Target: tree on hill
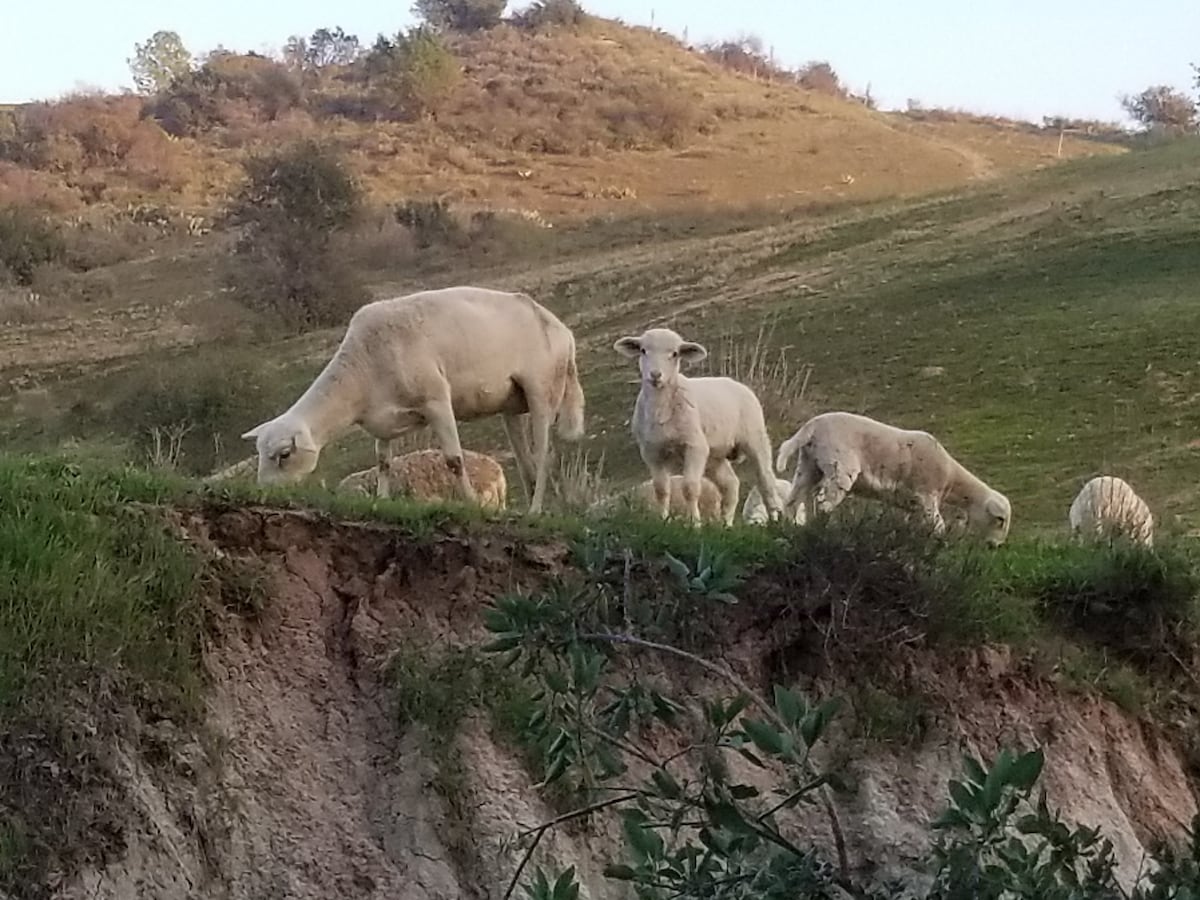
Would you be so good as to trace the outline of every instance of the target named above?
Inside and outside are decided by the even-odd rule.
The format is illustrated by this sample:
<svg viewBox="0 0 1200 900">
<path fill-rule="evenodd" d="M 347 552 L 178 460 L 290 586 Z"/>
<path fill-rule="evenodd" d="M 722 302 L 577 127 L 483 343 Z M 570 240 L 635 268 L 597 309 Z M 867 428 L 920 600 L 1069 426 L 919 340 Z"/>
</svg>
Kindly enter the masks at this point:
<svg viewBox="0 0 1200 900">
<path fill-rule="evenodd" d="M 147 94 L 155 93 L 166 89 L 177 78 L 182 76 L 191 70 L 193 63 L 192 57 L 175 31 L 159 30 L 144 42 L 136 45 L 134 55 L 128 61 L 137 91 Z"/>
<path fill-rule="evenodd" d="M 439 104 L 457 85 L 462 74 L 458 61 L 435 31 L 424 25 L 390 39 L 380 35 L 365 60 L 368 78 L 387 106 L 397 107 L 408 115 L 417 116 L 436 111 Z"/>
<path fill-rule="evenodd" d="M 449 31 L 470 32 L 488 29 L 499 25 L 508 0 L 416 0 L 411 11 L 437 31 Z"/>
<path fill-rule="evenodd" d="M 1174 134 L 1196 131 L 1198 111 L 1196 103 L 1185 94 L 1165 85 L 1156 85 L 1147 88 L 1138 94 L 1124 96 L 1121 101 L 1122 106 L 1130 116 L 1147 130 L 1159 130 Z"/>
<path fill-rule="evenodd" d="M 307 70 L 317 70 L 333 65 L 348 65 L 358 59 L 363 51 L 357 36 L 347 33 L 340 27 L 316 29 L 307 39 L 298 35 L 292 36 L 284 47 L 283 54 L 285 60 L 292 68 Z"/>
</svg>

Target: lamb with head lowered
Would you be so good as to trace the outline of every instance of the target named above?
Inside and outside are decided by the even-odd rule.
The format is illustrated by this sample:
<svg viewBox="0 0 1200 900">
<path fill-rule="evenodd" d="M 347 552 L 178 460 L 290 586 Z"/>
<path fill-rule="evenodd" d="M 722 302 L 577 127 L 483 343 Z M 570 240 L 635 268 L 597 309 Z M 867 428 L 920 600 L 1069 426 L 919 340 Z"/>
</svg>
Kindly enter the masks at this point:
<svg viewBox="0 0 1200 900">
<path fill-rule="evenodd" d="M 785 502 L 785 511 L 792 512 L 800 502 L 806 504 L 808 518 L 831 511 L 851 493 L 891 501 L 914 502 L 940 534 L 947 530 L 942 504 L 965 509 L 965 527 L 980 534 L 995 547 L 1005 541 L 1011 524 L 1011 506 L 1009 500 L 958 463 L 934 436 L 924 431 L 902 429 L 862 415 L 835 410 L 809 418 L 794 435 L 779 446 L 776 462 L 777 470 L 784 472 L 793 456 L 796 460 L 791 491 Z"/>
<path fill-rule="evenodd" d="M 740 483 L 731 463 L 749 459 L 771 518 L 778 518 L 781 507 L 771 466 L 771 446 L 760 401 L 749 387 L 729 377 L 686 377 L 681 370 L 682 363 L 697 364 L 707 356 L 706 348 L 666 328 L 651 328 L 639 336 L 624 336 L 614 343 L 614 350 L 639 362 L 641 382 L 630 425 L 643 460 L 649 469 L 659 513 L 665 519 L 670 513 L 670 475 L 682 474 L 684 500 L 690 522 L 697 525 L 701 519 L 698 507 L 702 477 L 707 474 L 721 491 L 721 518 L 728 526 L 735 517 Z"/>
<path fill-rule="evenodd" d="M 1128 482 L 1116 476 L 1102 475 L 1090 479 L 1081 489 L 1069 508 L 1068 519 L 1072 535 L 1076 538 L 1101 538 L 1121 535 L 1146 547 L 1153 547 L 1154 518 L 1149 507 Z"/>
<path fill-rule="evenodd" d="M 524 483 L 533 482 L 529 512 L 540 512 L 544 501 L 551 424 L 565 441 L 579 440 L 584 432 L 584 395 L 578 379 L 573 334 L 557 317 L 526 294 L 460 286 L 370 302 L 355 312 L 334 355 L 307 390 L 285 412 L 243 434 L 257 443 L 259 484 L 297 482 L 315 469 L 322 447 L 356 424 L 375 437 L 379 496 L 390 496 L 388 472 L 398 436 L 413 428 L 428 424 L 464 499 L 477 500 L 464 465 L 457 422 L 501 414 Z"/>
</svg>

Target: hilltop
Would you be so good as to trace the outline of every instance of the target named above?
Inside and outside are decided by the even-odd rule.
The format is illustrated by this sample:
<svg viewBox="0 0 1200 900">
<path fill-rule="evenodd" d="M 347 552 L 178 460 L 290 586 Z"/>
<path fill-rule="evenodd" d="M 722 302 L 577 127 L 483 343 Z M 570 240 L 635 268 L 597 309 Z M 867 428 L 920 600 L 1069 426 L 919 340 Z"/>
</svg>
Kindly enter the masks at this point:
<svg viewBox="0 0 1200 900">
<path fill-rule="evenodd" d="M 1059 132 L 1021 123 L 959 115 L 906 115 L 873 111 L 829 75 L 807 87 L 790 73 L 741 71 L 657 31 L 590 17 L 578 26 L 528 30 L 510 22 L 485 31 L 445 37 L 454 76 L 427 86 L 415 101 L 412 87 L 370 74 L 371 59 L 307 70 L 253 54 L 216 53 L 195 72 L 156 96 L 80 96 L 0 114 L 0 202 L 37 203 L 73 216 L 115 214 L 117 221 L 175 214 L 212 217 L 221 211 L 248 155 L 314 136 L 342 150 L 374 202 L 382 206 L 413 198 L 440 197 L 470 209 L 515 209 L 552 219 L 614 213 L 854 201 L 924 192 L 1086 155 L 1120 152 L 1117 145 Z"/>
</svg>

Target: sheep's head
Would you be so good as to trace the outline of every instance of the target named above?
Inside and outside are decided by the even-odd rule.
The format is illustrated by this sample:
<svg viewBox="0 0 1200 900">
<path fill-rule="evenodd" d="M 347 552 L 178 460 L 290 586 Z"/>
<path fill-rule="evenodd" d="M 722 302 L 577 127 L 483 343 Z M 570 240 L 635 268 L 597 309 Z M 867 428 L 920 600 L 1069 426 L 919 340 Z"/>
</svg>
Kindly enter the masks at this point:
<svg viewBox="0 0 1200 900">
<path fill-rule="evenodd" d="M 1011 522 L 1011 503 L 1002 493 L 994 491 L 983 502 L 972 506 L 968 516 L 969 522 L 973 529 L 980 533 L 988 544 L 994 547 L 1003 544 L 1007 537 Z"/>
<path fill-rule="evenodd" d="M 259 425 L 242 435 L 244 439 L 255 440 L 258 456 L 258 473 L 257 480 L 260 485 L 296 483 L 316 468 L 320 450 L 306 425 L 281 417 Z"/>
<path fill-rule="evenodd" d="M 684 339 L 673 330 L 662 328 L 654 328 L 646 331 L 639 337 L 628 336 L 620 338 L 614 345 L 615 350 L 628 358 L 638 359 L 643 387 L 658 389 L 675 381 L 682 363 L 695 364 L 706 358 L 708 351 L 701 345 Z"/>
</svg>

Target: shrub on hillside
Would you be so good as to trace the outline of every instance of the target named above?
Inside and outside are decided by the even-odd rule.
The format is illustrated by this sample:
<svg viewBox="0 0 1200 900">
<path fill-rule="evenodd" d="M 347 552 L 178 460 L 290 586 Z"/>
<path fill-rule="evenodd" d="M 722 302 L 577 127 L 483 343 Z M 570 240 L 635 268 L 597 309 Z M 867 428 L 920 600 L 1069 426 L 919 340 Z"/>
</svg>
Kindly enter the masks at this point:
<svg viewBox="0 0 1200 900">
<path fill-rule="evenodd" d="M 416 0 L 413 7 L 413 12 L 435 29 L 441 31 L 470 32 L 492 28 L 499 24 L 508 0 Z"/>
<path fill-rule="evenodd" d="M 301 82 L 284 64 L 255 53 L 239 54 L 220 51 L 211 54 L 200 68 L 188 71 L 173 81 L 168 89 L 159 95 L 145 107 L 145 113 L 155 119 L 167 133 L 177 136 L 195 136 L 216 127 L 226 126 L 246 115 L 255 120 L 275 121 L 287 111 L 304 105 L 304 96 Z"/>
<path fill-rule="evenodd" d="M 424 26 L 398 33 L 393 40 L 380 35 L 367 57 L 366 68 L 369 82 L 384 107 L 411 117 L 437 111 L 461 80 L 461 66 L 437 33 Z"/>
<path fill-rule="evenodd" d="M 837 74 L 829 63 L 824 61 L 815 61 L 807 64 L 797 71 L 796 77 L 799 84 L 806 89 L 839 97 L 844 97 L 847 93 Z"/>
<path fill-rule="evenodd" d="M 1163 85 L 1150 86 L 1138 94 L 1124 96 L 1121 101 L 1122 106 L 1131 117 L 1148 130 L 1157 130 L 1172 134 L 1179 134 L 1197 131 L 1198 111 L 1196 102 L 1184 93 Z"/>
<path fill-rule="evenodd" d="M 580 4 L 574 0 L 536 0 L 528 8 L 513 16 L 512 21 L 517 27 L 532 31 L 536 31 L 558 27 L 573 27 L 581 25 L 588 21 L 589 16 Z"/>
<path fill-rule="evenodd" d="M 4 270 L 20 285 L 31 286 L 38 266 L 62 261 L 66 253 L 66 248 L 60 233 L 47 219 L 26 208 L 14 206 L 0 207 L 0 270 Z"/>
<path fill-rule="evenodd" d="M 338 156 L 313 141 L 302 141 L 282 151 L 252 158 L 246 162 L 246 180 L 229 209 L 229 219 L 241 228 L 236 263 L 228 279 L 237 299 L 252 310 L 268 312 L 297 332 L 339 323 L 366 299 L 366 291 L 348 265 L 331 251 L 330 238 L 353 224 L 361 210 L 361 191 Z"/>
</svg>

